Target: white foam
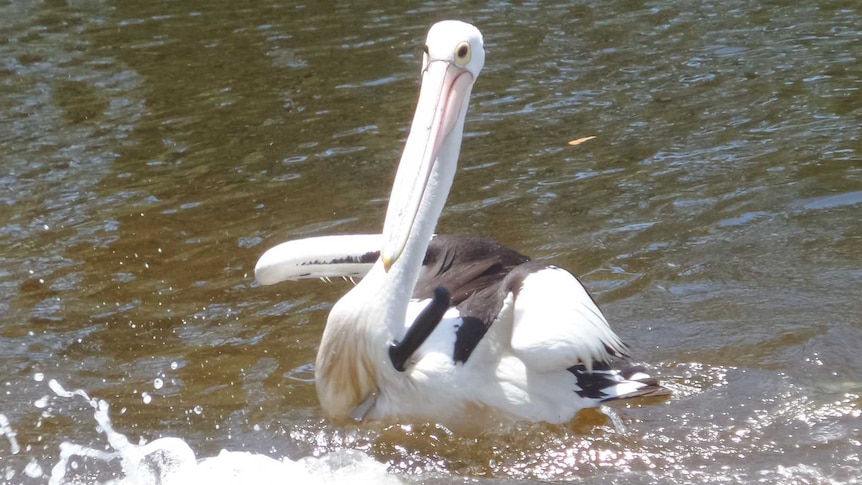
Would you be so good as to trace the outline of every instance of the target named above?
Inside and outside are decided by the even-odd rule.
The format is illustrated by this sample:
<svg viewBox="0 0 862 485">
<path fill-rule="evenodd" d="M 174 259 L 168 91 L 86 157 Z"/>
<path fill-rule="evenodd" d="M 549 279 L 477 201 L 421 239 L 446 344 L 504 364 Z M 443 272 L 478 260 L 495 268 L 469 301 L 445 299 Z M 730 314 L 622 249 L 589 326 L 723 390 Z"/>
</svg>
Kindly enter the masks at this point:
<svg viewBox="0 0 862 485">
<path fill-rule="evenodd" d="M 388 473 L 387 466 L 356 450 L 340 450 L 318 457 L 309 457 L 293 460 L 286 457 L 275 458 L 248 452 L 221 451 L 217 456 L 198 459 L 190 446 L 182 438 L 166 437 L 147 443 L 134 444 L 124 435 L 114 430 L 110 419 L 108 402 L 90 398 L 87 392 L 80 390 L 68 391 L 53 378 L 47 384 L 59 398 L 83 398 L 94 410 L 94 418 L 110 446 L 98 445 L 101 449 L 65 441 L 60 446 L 59 457 L 48 475 L 34 458 L 29 461 L 22 474 L 31 479 L 47 479 L 48 485 L 58 485 L 70 483 L 102 483 L 114 485 L 166 485 L 200 483 L 212 484 L 265 484 L 272 483 L 348 485 L 374 484 L 397 484 L 404 483 L 395 475 Z M 0 414 L 0 434 L 6 437 L 12 445 L 12 454 L 21 452 L 15 432 L 4 415 Z M 120 463 L 121 473 L 116 471 L 116 464 Z M 102 481 L 97 480 L 94 476 L 102 477 Z M 103 481 L 110 476 L 114 478 Z"/>
<path fill-rule="evenodd" d="M 20 447 L 18 443 L 14 429 L 10 426 L 8 418 L 4 414 L 0 414 L 0 436 L 5 436 L 10 443 L 11 450 L 11 454 L 18 454 L 20 451 Z"/>
</svg>

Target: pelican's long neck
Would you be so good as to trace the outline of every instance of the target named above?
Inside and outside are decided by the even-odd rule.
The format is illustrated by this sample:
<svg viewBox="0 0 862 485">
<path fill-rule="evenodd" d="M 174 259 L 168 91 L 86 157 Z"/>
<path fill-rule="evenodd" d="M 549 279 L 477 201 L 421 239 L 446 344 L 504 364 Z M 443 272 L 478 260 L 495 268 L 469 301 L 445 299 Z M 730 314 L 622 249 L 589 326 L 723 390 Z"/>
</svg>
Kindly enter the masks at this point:
<svg viewBox="0 0 862 485">
<path fill-rule="evenodd" d="M 481 34 L 471 25 L 455 21 L 444 21 L 434 25 L 428 35 L 423 63 L 422 82 L 417 106 L 389 199 L 382 237 L 381 258 L 361 282 L 336 303 L 329 315 L 316 362 L 316 383 L 321 404 L 330 416 L 347 417 L 364 400 L 375 393 L 401 388 L 410 372 L 399 373 L 389 360 L 388 345 L 404 336 L 407 311 L 426 252 L 454 179 L 471 89 L 484 61 Z"/>
<path fill-rule="evenodd" d="M 454 179 L 463 130 L 466 101 L 460 118 L 444 141 L 429 176 L 425 194 L 420 205 L 411 231 L 401 255 L 387 273 L 381 260 L 377 261 L 369 273 L 346 295 L 336 303 L 329 315 L 316 362 L 316 383 L 321 404 L 329 416 L 343 419 L 351 415 L 363 400 L 383 387 L 380 382 L 395 380 L 399 375 L 389 360 L 388 351 L 389 344 L 403 336 L 408 305 L 417 282 L 423 260 Z"/>
</svg>

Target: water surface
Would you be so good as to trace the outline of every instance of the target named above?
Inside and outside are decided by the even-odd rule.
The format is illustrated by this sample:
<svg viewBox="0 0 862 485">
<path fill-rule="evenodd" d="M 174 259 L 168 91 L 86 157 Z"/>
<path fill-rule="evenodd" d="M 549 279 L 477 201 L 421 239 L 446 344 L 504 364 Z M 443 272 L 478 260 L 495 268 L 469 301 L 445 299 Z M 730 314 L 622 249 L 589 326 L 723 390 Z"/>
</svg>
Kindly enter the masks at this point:
<svg viewBox="0 0 862 485">
<path fill-rule="evenodd" d="M 855 1 L 636 1 L 578 2 L 235 3 L 218 0 L 205 2 L 13 2 L 0 6 L 0 376 L 4 376 L 0 410 L 17 434 L 18 454 L 0 438 L 0 466 L 8 483 L 44 483 L 64 441 L 105 448 L 86 402 L 58 397 L 47 386 L 50 378 L 110 402 L 114 426 L 135 441 L 178 435 L 201 457 L 227 449 L 296 460 L 346 448 L 360 450 L 408 481 L 452 483 L 475 477 L 501 483 L 715 481 L 806 483 L 859 479 L 862 399 L 862 141 L 862 10 Z M 614 404 L 617 422 L 591 410 L 564 426 L 521 424 L 467 436 L 429 423 L 338 426 L 321 416 L 310 370 L 328 310 L 350 284 L 306 282 L 262 288 L 253 282 L 253 265 L 263 251 L 284 239 L 379 230 L 394 170 L 415 102 L 422 40 L 430 24 L 449 17 L 474 22 L 485 34 L 487 64 L 474 89 L 458 175 L 438 230 L 489 237 L 578 273 L 632 351 L 676 392 L 670 401 Z M 104 476 L 120 471 L 80 461 Z M 576 147 L 566 142 L 586 136 L 597 137 Z"/>
</svg>

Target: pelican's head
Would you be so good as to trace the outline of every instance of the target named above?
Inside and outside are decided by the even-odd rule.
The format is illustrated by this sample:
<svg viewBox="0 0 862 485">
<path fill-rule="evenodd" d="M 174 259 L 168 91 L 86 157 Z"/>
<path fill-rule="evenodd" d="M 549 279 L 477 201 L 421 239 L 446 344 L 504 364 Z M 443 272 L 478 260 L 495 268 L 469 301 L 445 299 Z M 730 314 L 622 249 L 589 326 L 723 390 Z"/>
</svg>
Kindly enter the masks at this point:
<svg viewBox="0 0 862 485">
<path fill-rule="evenodd" d="M 383 245 L 381 255 L 384 267 L 388 271 L 403 251 L 411 234 L 416 231 L 417 216 L 422 212 L 429 227 L 423 227 L 429 240 L 450 188 L 457 161 L 471 89 L 483 66 L 485 57 L 482 36 L 479 30 L 471 24 L 458 21 L 443 21 L 432 26 L 426 38 L 421 74 L 421 86 L 417 107 L 392 190 L 383 230 Z M 436 171 L 438 175 L 432 183 L 432 174 Z"/>
<path fill-rule="evenodd" d="M 472 75 L 473 81 L 478 76 L 484 64 L 485 56 L 482 34 L 474 25 L 465 22 L 453 20 L 448 20 L 435 23 L 429 31 L 425 41 L 423 60 L 423 72 L 429 68 L 429 62 L 442 62 L 455 65 Z"/>
</svg>

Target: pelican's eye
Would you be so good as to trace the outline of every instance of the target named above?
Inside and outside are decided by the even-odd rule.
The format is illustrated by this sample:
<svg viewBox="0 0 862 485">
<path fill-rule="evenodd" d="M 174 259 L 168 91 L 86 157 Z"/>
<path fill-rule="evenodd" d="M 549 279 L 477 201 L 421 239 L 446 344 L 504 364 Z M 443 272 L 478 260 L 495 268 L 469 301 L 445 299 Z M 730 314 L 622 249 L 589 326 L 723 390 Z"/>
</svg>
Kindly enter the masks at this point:
<svg viewBox="0 0 862 485">
<path fill-rule="evenodd" d="M 471 57 L 471 50 L 469 42 L 462 42 L 458 44 L 455 50 L 455 60 L 456 64 L 462 67 L 466 65 L 470 61 Z"/>
</svg>

